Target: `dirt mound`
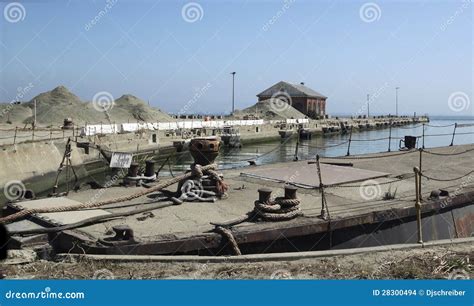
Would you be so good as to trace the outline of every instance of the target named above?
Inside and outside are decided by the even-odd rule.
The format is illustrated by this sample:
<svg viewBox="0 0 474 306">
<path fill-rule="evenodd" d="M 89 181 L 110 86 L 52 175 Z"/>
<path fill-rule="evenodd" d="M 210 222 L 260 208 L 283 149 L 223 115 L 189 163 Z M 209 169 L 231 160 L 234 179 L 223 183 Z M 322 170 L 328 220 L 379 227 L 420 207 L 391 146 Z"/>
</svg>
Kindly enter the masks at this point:
<svg viewBox="0 0 474 306">
<path fill-rule="evenodd" d="M 125 95 L 114 101 L 114 104 L 107 112 L 98 110 L 91 102 L 84 102 L 77 96 L 71 92 L 64 86 L 59 86 L 54 89 L 40 94 L 35 97 L 30 101 L 19 104 L 0 104 L 0 123 L 11 123 L 13 125 L 31 124 L 34 120 L 34 105 L 36 100 L 36 117 L 37 125 L 42 126 L 57 126 L 62 125 L 65 118 L 72 118 L 73 122 L 78 125 L 104 123 L 113 122 L 117 123 L 134 122 L 157 122 L 172 121 L 172 117 L 158 109 L 149 106 L 142 100 L 132 95 Z"/>
<path fill-rule="evenodd" d="M 24 104 L 0 104 L 0 124 L 4 124 L 23 123 L 29 118 L 33 116 L 33 112 L 31 108 Z"/>
<path fill-rule="evenodd" d="M 235 112 L 234 117 L 241 118 L 247 115 L 260 117 L 258 118 L 268 120 L 293 119 L 297 119 L 306 118 L 306 116 L 290 105 L 285 103 L 283 100 L 273 99 L 268 99 L 266 100 L 260 101 L 253 105 L 247 108 Z"/>
<path fill-rule="evenodd" d="M 59 86 L 49 92 L 42 93 L 35 97 L 29 102 L 25 104 L 32 109 L 34 108 L 34 102 L 36 99 L 37 120 L 37 124 L 42 125 L 56 125 L 61 124 L 65 118 L 72 118 L 74 123 L 79 124 L 87 122 L 99 122 L 105 120 L 104 115 L 94 110 L 91 105 L 82 102 L 79 97 L 72 93 L 65 86 Z M 33 121 L 33 116 L 31 116 L 25 123 Z"/>
<path fill-rule="evenodd" d="M 120 97 L 121 98 L 116 99 L 114 105 L 108 112 L 112 121 L 119 122 L 132 122 L 136 121 L 145 122 L 163 122 L 172 121 L 172 117 L 158 109 L 152 107 L 142 100 L 132 95 L 127 94 Z"/>
</svg>

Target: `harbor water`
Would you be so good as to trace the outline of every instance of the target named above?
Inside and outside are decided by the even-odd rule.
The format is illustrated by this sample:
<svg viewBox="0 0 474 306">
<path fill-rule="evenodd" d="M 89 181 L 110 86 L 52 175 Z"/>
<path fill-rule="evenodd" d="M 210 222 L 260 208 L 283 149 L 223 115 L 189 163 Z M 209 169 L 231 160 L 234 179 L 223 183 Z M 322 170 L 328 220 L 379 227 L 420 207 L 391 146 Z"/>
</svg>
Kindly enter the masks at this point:
<svg viewBox="0 0 474 306">
<path fill-rule="evenodd" d="M 437 147 L 450 145 L 453 138 L 454 124 L 458 124 L 454 138 L 454 145 L 474 143 L 474 118 L 470 117 L 466 118 L 442 117 L 433 119 L 425 125 L 419 124 L 391 128 L 391 133 L 389 128 L 358 131 L 353 133 L 350 148 L 350 155 L 384 152 L 388 151 L 390 132 L 391 136 L 390 147 L 392 151 L 399 151 L 400 140 L 405 136 L 420 136 L 417 141 L 420 148 L 423 144 L 423 128 L 425 133 L 424 142 L 425 148 Z M 255 161 L 257 165 L 289 161 L 294 160 L 297 143 L 296 136 L 280 141 L 245 145 L 240 148 L 223 148 L 217 160 L 220 169 L 227 169 L 248 166 L 250 161 Z M 314 136 L 309 140 L 300 140 L 298 148 L 298 158 L 301 160 L 315 158 L 316 154 L 324 157 L 343 156 L 347 154 L 349 134 L 333 134 L 329 135 Z M 193 162 L 191 155 L 186 152 L 171 158 L 169 166 L 163 168 L 161 175 L 168 175 L 175 171 L 183 171 L 189 169 L 189 165 Z"/>
</svg>

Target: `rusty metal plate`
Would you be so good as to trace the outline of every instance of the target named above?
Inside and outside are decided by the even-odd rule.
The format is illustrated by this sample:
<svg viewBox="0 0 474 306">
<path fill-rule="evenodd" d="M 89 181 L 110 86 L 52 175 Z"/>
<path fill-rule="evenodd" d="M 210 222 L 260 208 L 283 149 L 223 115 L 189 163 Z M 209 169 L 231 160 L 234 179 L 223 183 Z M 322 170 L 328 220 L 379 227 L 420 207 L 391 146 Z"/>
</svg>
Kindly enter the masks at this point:
<svg viewBox="0 0 474 306">
<path fill-rule="evenodd" d="M 306 162 L 296 162 L 291 164 L 291 167 L 264 167 L 247 170 L 240 175 L 272 180 L 284 183 L 289 182 L 297 185 L 309 187 L 319 187 L 319 182 L 316 164 L 309 164 Z M 325 185 L 340 184 L 367 180 L 381 177 L 385 177 L 389 175 L 389 173 L 380 172 L 344 166 L 339 166 L 327 164 L 321 164 L 322 180 Z"/>
</svg>

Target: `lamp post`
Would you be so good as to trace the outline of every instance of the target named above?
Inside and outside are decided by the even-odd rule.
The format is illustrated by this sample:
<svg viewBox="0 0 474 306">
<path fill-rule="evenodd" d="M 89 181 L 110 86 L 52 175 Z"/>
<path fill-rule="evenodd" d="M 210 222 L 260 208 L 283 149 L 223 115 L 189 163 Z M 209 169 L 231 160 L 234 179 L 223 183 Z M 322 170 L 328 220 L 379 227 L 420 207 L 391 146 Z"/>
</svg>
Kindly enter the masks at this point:
<svg viewBox="0 0 474 306">
<path fill-rule="evenodd" d="M 399 87 L 394 88 L 396 89 L 396 117 L 398 117 L 398 90 L 401 88 Z"/>
<path fill-rule="evenodd" d="M 234 113 L 235 109 L 234 91 L 235 87 L 235 76 L 236 72 L 231 72 L 232 76 L 232 114 Z"/>
<path fill-rule="evenodd" d="M 370 96 L 371 95 L 367 94 L 367 118 L 371 117 L 370 116 Z"/>
</svg>

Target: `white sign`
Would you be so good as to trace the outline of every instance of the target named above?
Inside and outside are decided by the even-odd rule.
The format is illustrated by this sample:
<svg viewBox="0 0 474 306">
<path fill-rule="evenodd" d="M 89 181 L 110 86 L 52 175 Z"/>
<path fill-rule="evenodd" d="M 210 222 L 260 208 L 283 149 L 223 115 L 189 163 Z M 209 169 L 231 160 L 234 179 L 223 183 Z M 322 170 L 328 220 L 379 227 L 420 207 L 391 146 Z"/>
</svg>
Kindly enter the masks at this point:
<svg viewBox="0 0 474 306">
<path fill-rule="evenodd" d="M 129 153 L 125 153 L 113 152 L 112 155 L 110 163 L 110 167 L 113 168 L 129 168 L 131 164 L 133 156 L 133 154 Z"/>
</svg>

